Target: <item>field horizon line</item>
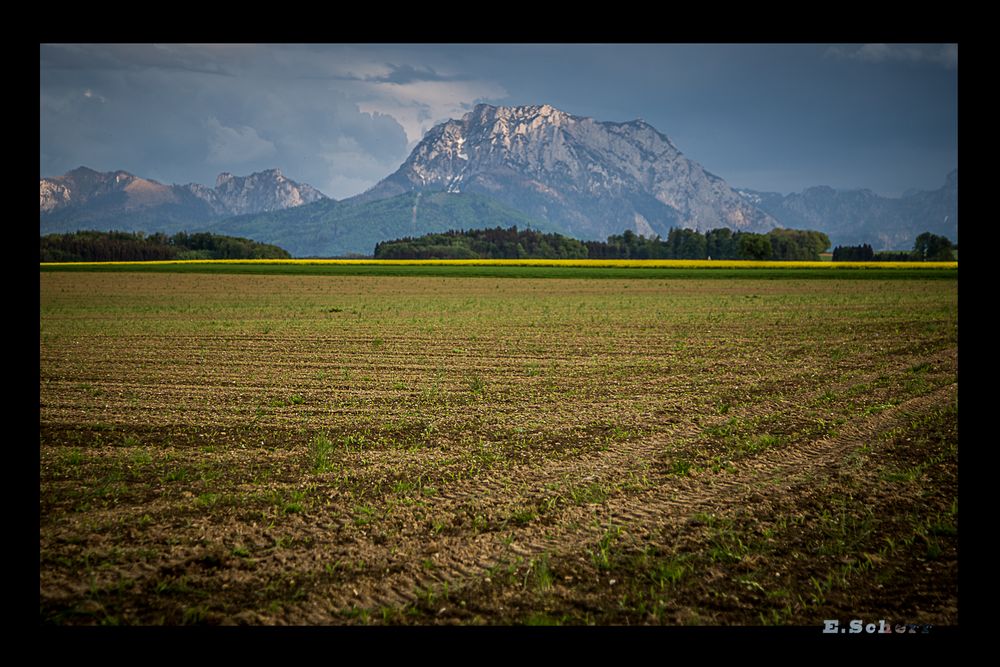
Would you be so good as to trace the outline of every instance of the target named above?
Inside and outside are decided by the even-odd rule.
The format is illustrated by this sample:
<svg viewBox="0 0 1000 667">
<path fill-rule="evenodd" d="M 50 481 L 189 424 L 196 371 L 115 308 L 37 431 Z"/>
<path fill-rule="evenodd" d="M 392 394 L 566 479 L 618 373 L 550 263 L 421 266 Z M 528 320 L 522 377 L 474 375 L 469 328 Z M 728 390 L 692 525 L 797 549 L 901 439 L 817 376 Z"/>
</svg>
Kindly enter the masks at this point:
<svg viewBox="0 0 1000 667">
<path fill-rule="evenodd" d="M 958 269 L 958 261 L 943 262 L 931 261 L 857 262 L 746 260 L 623 259 L 388 259 L 294 258 L 290 259 L 205 259 L 183 260 L 103 261 L 71 262 L 40 262 L 40 268 L 48 269 L 62 267 L 168 266 L 225 266 L 240 265 L 261 266 L 265 265 L 314 266 L 453 266 L 608 268 L 756 269 L 817 269 L 832 270 L 855 269 Z"/>
</svg>

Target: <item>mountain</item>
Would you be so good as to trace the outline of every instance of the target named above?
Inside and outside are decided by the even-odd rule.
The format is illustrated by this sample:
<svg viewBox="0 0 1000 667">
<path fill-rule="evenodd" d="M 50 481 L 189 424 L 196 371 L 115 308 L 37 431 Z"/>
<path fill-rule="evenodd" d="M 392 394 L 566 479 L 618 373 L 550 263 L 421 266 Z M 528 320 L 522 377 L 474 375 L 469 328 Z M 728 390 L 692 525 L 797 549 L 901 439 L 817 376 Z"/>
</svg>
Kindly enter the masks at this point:
<svg viewBox="0 0 1000 667">
<path fill-rule="evenodd" d="M 166 185 L 122 171 L 100 172 L 84 167 L 80 167 L 62 176 L 40 179 L 40 230 L 42 234 L 74 231 L 81 229 L 158 232 L 195 231 L 204 228 L 209 222 L 233 215 L 279 210 L 309 203 L 325 198 L 323 194 L 311 186 L 297 183 L 284 177 L 279 170 L 274 169 L 241 177 L 226 173 L 220 174 L 213 189 L 198 184 Z"/>
<path fill-rule="evenodd" d="M 40 179 L 40 212 L 48 213 L 74 206 L 83 206 L 106 197 L 113 197 L 124 192 L 124 197 L 119 197 L 128 208 L 137 208 L 142 206 L 177 202 L 177 198 L 172 189 L 156 182 L 140 178 L 123 171 L 101 173 L 85 167 L 80 167 L 62 176 Z"/>
<path fill-rule="evenodd" d="M 355 254 L 371 255 L 377 242 L 398 238 L 459 229 L 506 227 L 532 228 L 542 231 L 555 231 L 550 224 L 533 219 L 488 197 L 472 193 L 418 191 L 407 192 L 383 199 L 366 202 L 322 200 L 311 204 L 275 212 L 235 217 L 213 224 L 211 230 L 215 233 L 237 235 L 280 246 L 296 257 L 310 256 L 327 257 Z"/>
<path fill-rule="evenodd" d="M 197 184 L 184 185 L 194 194 L 208 203 L 219 215 L 239 215 L 282 210 L 314 202 L 326 198 L 320 191 L 307 184 L 299 184 L 284 177 L 277 168 L 243 177 L 238 177 L 226 172 L 218 175 L 214 189 L 209 189 Z"/>
<path fill-rule="evenodd" d="M 783 227 L 819 230 L 826 233 L 834 246 L 870 244 L 875 250 L 910 250 L 918 235 L 926 231 L 947 237 L 956 243 L 958 238 L 958 171 L 949 173 L 943 186 L 935 191 L 909 191 L 900 198 L 883 197 L 865 189 L 843 191 L 824 186 L 808 188 L 802 192 L 787 195 L 749 190 L 739 190 L 742 197 L 780 221 Z"/>
<path fill-rule="evenodd" d="M 697 230 L 725 227 L 747 231 L 766 231 L 778 225 L 777 221 L 736 193 L 725 181 L 684 156 L 667 137 L 642 120 L 619 123 L 574 116 L 547 105 L 503 107 L 481 104 L 458 120 L 450 120 L 432 128 L 397 171 L 366 192 L 345 201 L 363 204 L 408 192 L 435 190 L 484 194 L 579 239 L 602 239 L 629 229 L 642 234 L 666 236 L 671 227 L 686 227 Z"/>
<path fill-rule="evenodd" d="M 40 226 L 42 234 L 83 229 L 155 232 L 208 231 L 277 244 L 297 256 L 331 256 L 372 253 L 377 242 L 455 229 L 529 227 L 585 240 L 602 240 L 629 230 L 648 237 L 667 237 L 670 229 L 684 227 L 702 232 L 719 228 L 759 233 L 780 227 L 823 231 L 835 245 L 871 244 L 875 249 L 910 249 L 917 234 L 927 231 L 957 240 L 957 170 L 940 190 L 887 199 L 867 190 L 839 191 L 823 186 L 788 195 L 734 189 L 685 155 L 664 135 L 642 120 L 610 123 L 571 115 L 547 105 L 502 107 L 480 104 L 459 119 L 443 122 L 430 129 L 399 168 L 368 191 L 338 202 L 273 170 L 240 177 L 221 173 L 213 189 L 196 184 L 168 186 L 121 171 L 102 173 L 82 167 L 60 177 L 40 180 Z"/>
</svg>

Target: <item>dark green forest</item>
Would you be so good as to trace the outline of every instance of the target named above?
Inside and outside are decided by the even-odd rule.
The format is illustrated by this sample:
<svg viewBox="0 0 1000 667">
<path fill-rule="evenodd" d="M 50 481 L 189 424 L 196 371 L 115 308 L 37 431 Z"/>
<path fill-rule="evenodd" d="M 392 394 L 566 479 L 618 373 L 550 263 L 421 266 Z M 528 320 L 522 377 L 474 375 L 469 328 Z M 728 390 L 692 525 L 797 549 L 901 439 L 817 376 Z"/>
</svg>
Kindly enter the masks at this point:
<svg viewBox="0 0 1000 667">
<path fill-rule="evenodd" d="M 801 230 L 775 229 L 763 234 L 717 229 L 702 233 L 686 229 L 671 229 L 666 240 L 656 236 L 648 238 L 630 231 L 608 237 L 607 241 L 581 241 L 557 234 L 513 227 L 507 228 L 478 229 L 440 233 L 383 242 L 376 245 L 374 255 L 378 259 L 712 259 L 815 260 L 830 246 L 829 238 L 821 232 Z"/>
<path fill-rule="evenodd" d="M 528 258 L 551 259 L 576 259 L 588 257 L 588 249 L 584 242 L 555 233 L 545 233 L 529 229 L 520 230 L 515 226 L 510 228 L 476 229 L 428 234 L 416 238 L 408 237 L 403 239 L 378 243 L 373 253 L 376 259 L 509 259 Z"/>
<path fill-rule="evenodd" d="M 885 251 L 875 252 L 870 245 L 866 244 L 858 246 L 837 246 L 832 252 L 832 261 L 955 261 L 954 251 L 958 248 L 948 238 L 926 232 L 921 234 L 916 238 L 913 250 L 909 252 L 899 252 Z"/>
<path fill-rule="evenodd" d="M 47 235 L 40 237 L 40 262 L 184 260 L 201 259 L 282 259 L 291 257 L 289 253 L 278 246 L 260 243 L 249 239 L 204 233 L 189 234 L 182 232 L 170 236 L 160 233 L 147 235 L 143 233 L 117 232 L 80 231 L 72 233 Z"/>
</svg>

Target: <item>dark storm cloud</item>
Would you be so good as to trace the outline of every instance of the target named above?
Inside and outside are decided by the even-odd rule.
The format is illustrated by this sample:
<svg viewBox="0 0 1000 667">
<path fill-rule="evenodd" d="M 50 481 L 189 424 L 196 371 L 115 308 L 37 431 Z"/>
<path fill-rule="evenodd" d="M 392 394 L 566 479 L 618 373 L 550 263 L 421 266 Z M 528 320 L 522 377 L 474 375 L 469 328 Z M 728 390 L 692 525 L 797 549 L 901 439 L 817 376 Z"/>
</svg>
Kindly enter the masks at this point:
<svg viewBox="0 0 1000 667">
<path fill-rule="evenodd" d="M 737 186 L 790 193 L 820 183 L 840 188 L 867 187 L 886 194 L 898 194 L 910 187 L 939 188 L 948 172 L 957 166 L 957 81 L 955 45 L 929 45 L 916 50 L 904 48 L 868 49 L 856 58 L 830 56 L 831 45 L 646 45 L 532 45 L 521 48 L 492 44 L 464 55 L 464 66 L 493 76 L 511 91 L 510 104 L 547 102 L 572 113 L 623 122 L 640 116 L 669 136 L 684 153 Z"/>
<path fill-rule="evenodd" d="M 202 47 L 159 49 L 152 47 L 63 47 L 43 49 L 41 110 L 40 175 L 57 175 L 83 164 L 102 170 L 123 169 L 161 181 L 213 183 L 220 170 L 243 174 L 279 166 L 291 178 L 307 182 L 338 198 L 352 194 L 391 172 L 406 157 L 407 139 L 402 127 L 389 116 L 363 112 L 346 92 L 291 76 L 273 76 L 282 64 L 263 58 L 257 50 Z"/>
<path fill-rule="evenodd" d="M 208 59 L 204 51 L 171 45 L 152 46 L 148 45 L 41 45 L 41 65 L 43 70 L 67 69 L 74 70 L 141 70 L 151 68 L 227 76 L 234 75 L 221 63 Z"/>
<path fill-rule="evenodd" d="M 408 65 L 396 65 L 391 63 L 386 65 L 390 70 L 389 74 L 365 77 L 367 81 L 403 84 L 412 83 L 418 81 L 452 81 L 461 80 L 465 78 L 457 75 L 446 75 L 438 73 L 434 69 L 429 67 L 419 68 Z"/>
<path fill-rule="evenodd" d="M 891 62 L 930 63 L 937 64 L 950 69 L 956 68 L 958 61 L 958 48 L 956 44 L 939 44 L 935 45 L 871 43 L 867 44 L 829 47 L 824 54 L 833 58 L 850 59 L 873 63 Z"/>
</svg>

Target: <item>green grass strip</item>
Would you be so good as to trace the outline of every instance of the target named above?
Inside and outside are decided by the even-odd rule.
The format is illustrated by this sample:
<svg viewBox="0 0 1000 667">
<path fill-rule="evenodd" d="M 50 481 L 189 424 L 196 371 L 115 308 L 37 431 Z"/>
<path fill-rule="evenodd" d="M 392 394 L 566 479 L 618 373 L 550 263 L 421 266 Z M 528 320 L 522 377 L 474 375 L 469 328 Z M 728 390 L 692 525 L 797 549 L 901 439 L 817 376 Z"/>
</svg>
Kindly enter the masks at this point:
<svg viewBox="0 0 1000 667">
<path fill-rule="evenodd" d="M 814 279 L 881 280 L 934 279 L 955 280 L 958 275 L 957 267 L 910 268 L 780 268 L 758 267 L 737 268 L 611 267 L 433 265 L 270 263 L 221 263 L 200 262 L 196 263 L 90 263 L 40 264 L 40 272 L 117 272 L 255 274 L 263 275 L 398 276 L 521 278 L 612 279 Z"/>
</svg>

